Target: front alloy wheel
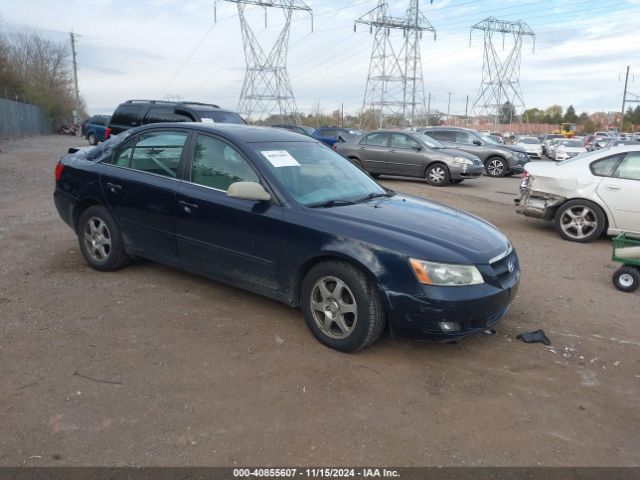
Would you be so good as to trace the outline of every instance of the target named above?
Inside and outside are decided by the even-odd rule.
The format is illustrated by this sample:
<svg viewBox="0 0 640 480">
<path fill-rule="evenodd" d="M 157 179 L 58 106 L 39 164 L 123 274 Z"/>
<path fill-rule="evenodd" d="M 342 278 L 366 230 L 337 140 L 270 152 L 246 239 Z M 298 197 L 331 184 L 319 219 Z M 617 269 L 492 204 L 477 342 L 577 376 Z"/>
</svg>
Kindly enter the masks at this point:
<svg viewBox="0 0 640 480">
<path fill-rule="evenodd" d="M 370 345 L 377 340 L 382 332 L 386 319 L 386 312 L 378 289 L 374 282 L 366 276 L 364 272 L 353 264 L 335 260 L 325 260 L 313 266 L 305 276 L 301 286 L 301 305 L 307 325 L 316 339 L 331 348 L 344 352 L 352 352 Z"/>
<path fill-rule="evenodd" d="M 450 175 L 448 170 L 446 166 L 442 164 L 437 163 L 429 166 L 426 172 L 426 178 L 428 183 L 433 186 L 441 186 L 446 185 L 450 183 Z"/>
<path fill-rule="evenodd" d="M 336 277 L 330 276 L 324 276 L 316 281 L 312 288 L 311 297 L 311 311 L 315 322 L 325 335 L 337 339 L 343 339 L 349 336 L 353 331 L 356 325 L 358 316 L 358 309 L 353 294 L 347 285 L 343 281 Z"/>
<path fill-rule="evenodd" d="M 486 170 L 489 176 L 496 177 L 501 177 L 505 175 L 506 171 L 506 166 L 504 160 L 494 157 L 489 160 L 486 165 Z"/>
</svg>

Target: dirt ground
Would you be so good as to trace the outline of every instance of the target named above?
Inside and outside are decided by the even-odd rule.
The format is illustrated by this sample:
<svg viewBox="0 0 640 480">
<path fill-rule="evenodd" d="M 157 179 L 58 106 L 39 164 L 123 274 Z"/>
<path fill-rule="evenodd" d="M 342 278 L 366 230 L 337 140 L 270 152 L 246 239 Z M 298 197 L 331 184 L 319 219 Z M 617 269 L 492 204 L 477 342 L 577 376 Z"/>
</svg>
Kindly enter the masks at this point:
<svg viewBox="0 0 640 480">
<path fill-rule="evenodd" d="M 72 137 L 53 136 L 0 143 L 0 465 L 220 466 L 323 465 L 635 466 L 640 465 L 640 295 L 617 292 L 611 282 L 610 242 L 605 239 L 587 246 L 563 241 L 548 224 L 516 215 L 512 203 L 519 179 L 482 179 L 447 188 L 433 188 L 416 181 L 382 180 L 392 188 L 435 199 L 487 218 L 509 236 L 520 254 L 523 276 L 518 298 L 494 335 L 481 334 L 452 345 L 383 338 L 371 348 L 349 356 L 321 346 L 308 332 L 300 312 L 276 302 L 145 260 L 115 273 L 97 273 L 83 262 L 74 233 L 59 219 L 52 201 L 54 164 L 69 146 L 86 144 Z M 525 344 L 515 338 L 519 332 L 544 329 L 553 345 Z"/>
</svg>

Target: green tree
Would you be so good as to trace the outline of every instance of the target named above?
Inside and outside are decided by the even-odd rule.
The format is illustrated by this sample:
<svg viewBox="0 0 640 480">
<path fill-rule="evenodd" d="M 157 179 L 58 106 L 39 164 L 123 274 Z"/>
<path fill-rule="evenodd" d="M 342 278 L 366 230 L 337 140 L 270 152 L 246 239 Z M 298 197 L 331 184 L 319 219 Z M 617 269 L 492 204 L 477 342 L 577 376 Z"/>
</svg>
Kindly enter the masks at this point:
<svg viewBox="0 0 640 480">
<path fill-rule="evenodd" d="M 511 123 L 517 116 L 516 110 L 514 106 L 507 100 L 505 103 L 501 105 L 500 110 L 500 123 Z"/>
<path fill-rule="evenodd" d="M 545 110 L 544 119 L 545 123 L 554 124 L 559 124 L 562 122 L 562 118 L 563 110 L 561 106 L 557 105 L 553 105 L 549 107 Z"/>
<path fill-rule="evenodd" d="M 570 104 L 564 115 L 563 120 L 564 122 L 573 123 L 577 123 L 578 119 L 578 116 L 576 115 L 575 108 L 571 105 Z"/>
<path fill-rule="evenodd" d="M 542 123 L 544 120 L 544 111 L 540 109 L 536 108 L 532 108 L 525 110 L 522 117 L 523 121 L 529 123 Z"/>
</svg>

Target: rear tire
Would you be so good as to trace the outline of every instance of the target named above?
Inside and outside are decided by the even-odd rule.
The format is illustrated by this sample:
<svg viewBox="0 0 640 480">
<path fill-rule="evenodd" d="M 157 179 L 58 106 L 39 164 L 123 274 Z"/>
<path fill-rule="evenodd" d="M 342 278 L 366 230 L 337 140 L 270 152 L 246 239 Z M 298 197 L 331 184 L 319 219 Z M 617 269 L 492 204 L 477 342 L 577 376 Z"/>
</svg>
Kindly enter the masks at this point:
<svg viewBox="0 0 640 480">
<path fill-rule="evenodd" d="M 311 268 L 303 280 L 301 290 L 302 308 L 305 320 L 314 337 L 323 344 L 338 351 L 350 353 L 368 346 L 375 342 L 382 333 L 386 318 L 386 312 L 376 285 L 359 269 L 348 263 L 337 261 L 324 261 Z"/>
<path fill-rule="evenodd" d="M 97 205 L 88 208 L 81 214 L 77 229 L 80 249 L 89 266 L 98 271 L 111 271 L 121 268 L 131 261 L 124 248 L 124 244 L 120 230 L 110 213 L 104 207 Z"/>
<path fill-rule="evenodd" d="M 638 289 L 640 285 L 640 272 L 636 268 L 628 266 L 622 266 L 615 271 L 613 275 L 612 280 L 616 288 L 624 292 L 632 292 Z"/>
<path fill-rule="evenodd" d="M 426 171 L 425 177 L 427 181 L 430 185 L 439 187 L 450 184 L 450 174 L 447 166 L 441 163 L 434 163 L 429 166 Z"/>
<path fill-rule="evenodd" d="M 94 133 L 90 133 L 88 136 L 88 141 L 90 145 L 94 146 L 98 144 L 97 138 L 96 137 Z"/>
<path fill-rule="evenodd" d="M 589 243 L 600 237 L 604 231 L 606 220 L 605 214 L 599 206 L 592 202 L 587 200 L 576 199 L 566 202 L 557 209 L 554 220 L 556 229 L 562 238 L 566 240 L 583 243 Z"/>
</svg>

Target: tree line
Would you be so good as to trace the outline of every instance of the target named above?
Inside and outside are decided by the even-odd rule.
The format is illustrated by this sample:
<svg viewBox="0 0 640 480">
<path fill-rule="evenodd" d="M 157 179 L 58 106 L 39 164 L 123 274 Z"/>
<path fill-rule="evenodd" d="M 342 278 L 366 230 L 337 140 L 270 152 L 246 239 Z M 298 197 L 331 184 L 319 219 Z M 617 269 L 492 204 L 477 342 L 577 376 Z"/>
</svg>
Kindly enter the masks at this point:
<svg viewBox="0 0 640 480">
<path fill-rule="evenodd" d="M 50 120 L 53 128 L 72 123 L 75 106 L 72 71 L 70 64 L 69 44 L 55 42 L 44 38 L 35 33 L 21 32 L 0 33 L 0 97 L 40 106 Z"/>
</svg>

